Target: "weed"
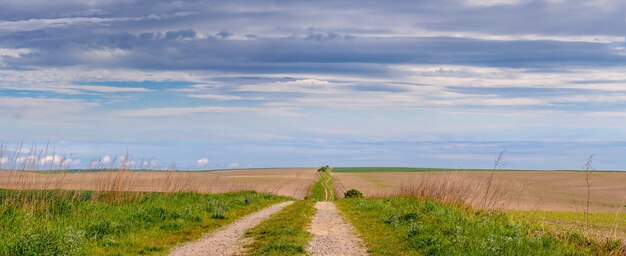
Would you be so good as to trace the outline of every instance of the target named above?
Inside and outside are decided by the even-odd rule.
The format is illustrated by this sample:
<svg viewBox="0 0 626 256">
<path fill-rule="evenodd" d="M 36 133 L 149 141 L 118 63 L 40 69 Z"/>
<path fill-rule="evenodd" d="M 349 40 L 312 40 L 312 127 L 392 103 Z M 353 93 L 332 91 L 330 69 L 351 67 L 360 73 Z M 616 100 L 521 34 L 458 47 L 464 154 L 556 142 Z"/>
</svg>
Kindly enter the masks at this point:
<svg viewBox="0 0 626 256">
<path fill-rule="evenodd" d="M 211 216 L 212 219 L 226 219 L 226 214 L 225 216 L 226 211 L 225 208 L 220 207 L 216 207 L 213 211 L 212 215 Z"/>
</svg>

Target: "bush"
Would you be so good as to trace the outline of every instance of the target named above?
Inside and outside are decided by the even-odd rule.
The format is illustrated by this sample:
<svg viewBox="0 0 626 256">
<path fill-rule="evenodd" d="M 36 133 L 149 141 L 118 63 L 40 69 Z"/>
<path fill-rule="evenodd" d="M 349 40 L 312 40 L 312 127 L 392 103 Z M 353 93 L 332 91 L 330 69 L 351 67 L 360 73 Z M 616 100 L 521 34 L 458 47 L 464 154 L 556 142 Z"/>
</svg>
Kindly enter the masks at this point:
<svg viewBox="0 0 626 256">
<path fill-rule="evenodd" d="M 344 193 L 344 197 L 347 198 L 362 198 L 363 196 L 362 192 L 359 191 L 355 189 L 350 189 Z"/>
</svg>

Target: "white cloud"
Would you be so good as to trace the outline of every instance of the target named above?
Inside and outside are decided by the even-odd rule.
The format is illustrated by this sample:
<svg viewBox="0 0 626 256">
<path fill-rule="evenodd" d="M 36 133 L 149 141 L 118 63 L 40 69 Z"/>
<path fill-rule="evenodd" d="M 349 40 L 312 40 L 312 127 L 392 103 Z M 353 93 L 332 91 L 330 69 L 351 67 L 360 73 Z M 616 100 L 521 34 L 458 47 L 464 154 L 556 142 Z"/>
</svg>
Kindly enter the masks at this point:
<svg viewBox="0 0 626 256">
<path fill-rule="evenodd" d="M 32 52 L 30 49 L 20 48 L 0 48 L 0 57 L 7 57 L 18 58 L 25 54 L 28 54 Z"/>
<path fill-rule="evenodd" d="M 134 167 L 136 163 L 130 156 L 121 156 L 118 161 L 121 168 L 134 168 Z"/>
<path fill-rule="evenodd" d="M 119 58 L 130 55 L 130 51 L 118 48 L 100 48 L 98 49 L 90 49 L 79 53 L 79 57 L 84 60 L 89 61 L 116 61 L 120 59 Z"/>
<path fill-rule="evenodd" d="M 40 159 L 40 165 L 58 165 L 69 159 L 69 158 L 55 154 L 56 155 L 52 155 L 46 156 Z"/>
<path fill-rule="evenodd" d="M 202 167 L 206 166 L 209 162 L 210 161 L 206 158 L 204 158 L 196 160 L 196 163 L 198 167 Z"/>
<path fill-rule="evenodd" d="M 106 93 L 131 92 L 147 92 L 154 91 L 149 89 L 140 87 L 127 87 L 105 86 L 83 85 L 66 85 L 64 86 L 60 86 L 60 88 L 73 89 L 82 91 L 86 91 Z"/>
<path fill-rule="evenodd" d="M 112 162 L 112 158 L 108 155 L 105 156 L 99 160 L 99 163 L 102 164 L 108 164 Z"/>
<path fill-rule="evenodd" d="M 290 81 L 260 84 L 256 84 L 242 85 L 237 88 L 237 91 L 248 92 L 287 92 L 310 93 L 332 93 L 334 88 L 330 85 L 335 85 L 330 82 L 325 80 L 315 79 L 300 79 Z"/>
<path fill-rule="evenodd" d="M 159 165 L 159 161 L 154 159 L 149 159 L 151 160 L 147 160 L 143 161 L 142 166 L 142 167 L 147 168 L 157 168 Z"/>
<path fill-rule="evenodd" d="M 53 27 L 60 27 L 74 25 L 105 24 L 121 22 L 133 21 L 156 20 L 169 19 L 167 18 L 186 16 L 193 14 L 195 12 L 178 12 L 171 15 L 161 15 L 151 14 L 146 16 L 132 17 L 116 17 L 112 18 L 90 17 L 77 17 L 63 18 L 41 19 L 31 19 L 10 21 L 6 20 L 0 20 L 0 31 L 10 32 L 29 31 Z"/>
<path fill-rule="evenodd" d="M 230 95 L 210 94 L 191 94 L 187 97 L 203 99 L 208 99 L 221 101 L 238 100 L 242 100 L 243 98 L 239 96 Z"/>
<path fill-rule="evenodd" d="M 24 49 L 6 48 L 0 48 L 0 67 L 7 65 L 4 62 L 4 58 L 18 58 L 22 57 L 22 55 L 26 54 L 31 53 L 31 49 Z"/>
<path fill-rule="evenodd" d="M 1 157 L 0 160 L 0 165 L 7 164 L 9 161 L 7 157 Z"/>
<path fill-rule="evenodd" d="M 27 155 L 29 156 L 21 156 L 16 158 L 16 163 L 20 165 L 36 165 L 37 163 L 38 158 L 36 156 L 32 155 Z"/>
<path fill-rule="evenodd" d="M 302 86 L 328 86 L 332 84 L 328 81 L 315 79 L 302 79 L 300 80 L 296 80 L 284 82 L 278 82 L 277 84 L 289 85 Z"/>
<path fill-rule="evenodd" d="M 294 115 L 290 112 L 290 108 L 281 108 L 251 107 L 234 107 L 212 106 L 205 106 L 203 107 L 177 107 L 155 108 L 149 108 L 143 109 L 122 111 L 120 115 L 130 117 L 160 117 L 177 116 L 198 114 L 219 113 L 267 113 L 271 114 Z"/>
<path fill-rule="evenodd" d="M 231 163 L 230 163 L 225 166 L 229 169 L 238 168 L 239 166 L 239 164 L 235 162 Z"/>
</svg>

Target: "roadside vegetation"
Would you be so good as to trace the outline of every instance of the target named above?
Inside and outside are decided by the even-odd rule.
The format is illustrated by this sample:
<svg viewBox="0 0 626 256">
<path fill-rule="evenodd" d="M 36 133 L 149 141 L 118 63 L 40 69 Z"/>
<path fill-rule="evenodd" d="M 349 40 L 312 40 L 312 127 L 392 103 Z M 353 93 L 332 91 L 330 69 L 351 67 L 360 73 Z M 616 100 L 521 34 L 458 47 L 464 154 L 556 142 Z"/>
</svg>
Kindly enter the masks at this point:
<svg viewBox="0 0 626 256">
<path fill-rule="evenodd" d="M 167 253 L 169 249 L 179 243 L 196 239 L 208 232 L 230 223 L 240 217 L 251 213 L 278 202 L 286 198 L 252 192 L 243 192 L 220 194 L 176 193 L 96 192 L 85 191 L 28 191 L 0 190 L 0 230 L 0 255 L 161 255 Z"/>
<path fill-rule="evenodd" d="M 432 200 L 407 198 L 382 198 L 378 199 L 345 199 L 336 202 L 338 206 L 360 233 L 372 255 L 619 255 L 625 252 L 619 241 L 609 240 L 602 244 L 589 239 L 579 233 L 571 232 L 556 234 L 543 230 L 539 226 L 520 220 L 516 220 L 506 213 L 475 210 L 466 207 L 450 204 L 443 204 Z"/>
</svg>

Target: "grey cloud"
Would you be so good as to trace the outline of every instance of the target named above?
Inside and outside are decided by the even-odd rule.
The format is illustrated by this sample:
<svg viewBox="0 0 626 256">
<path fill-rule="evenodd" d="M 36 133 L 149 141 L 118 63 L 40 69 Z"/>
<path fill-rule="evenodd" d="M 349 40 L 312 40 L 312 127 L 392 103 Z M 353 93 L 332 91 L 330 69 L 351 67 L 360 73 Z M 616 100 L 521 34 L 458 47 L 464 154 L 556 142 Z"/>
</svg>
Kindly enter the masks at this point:
<svg viewBox="0 0 626 256">
<path fill-rule="evenodd" d="M 29 33 L 30 40 L 21 40 L 22 47 L 36 49 L 36 53 L 26 58 L 8 60 L 7 64 L 15 66 L 26 65 L 44 66 L 69 65 L 90 65 L 98 67 L 117 66 L 142 69 L 238 70 L 257 69 L 261 72 L 281 72 L 298 69 L 297 63 L 310 63 L 303 68 L 315 71 L 315 64 L 328 64 L 347 65 L 352 63 L 371 64 L 396 64 L 400 63 L 421 64 L 453 64 L 514 67 L 569 66 L 608 66 L 623 65 L 623 56 L 603 43 L 589 43 L 538 41 L 494 41 L 448 38 L 393 38 L 379 39 L 357 38 L 350 40 L 312 40 L 292 38 L 279 38 L 275 39 L 261 38 L 254 40 L 230 40 L 215 38 L 211 40 L 167 40 L 194 37 L 194 31 L 188 30 L 167 32 L 163 39 L 153 34 L 143 34 L 136 36 L 128 33 L 106 34 L 91 34 L 85 31 L 67 31 L 63 36 L 53 33 L 43 32 Z M 72 58 L 77 54 L 94 49 L 127 49 L 126 55 L 119 59 L 108 59 L 106 63 L 101 63 L 96 59 Z"/>
<path fill-rule="evenodd" d="M 190 29 L 185 29 L 187 30 L 170 31 L 165 34 L 165 39 L 171 40 L 182 39 L 191 39 L 196 37 L 196 32 Z"/>
<path fill-rule="evenodd" d="M 216 36 L 223 38 L 228 38 L 232 36 L 233 36 L 233 34 L 227 31 L 222 31 L 216 34 Z"/>
</svg>

